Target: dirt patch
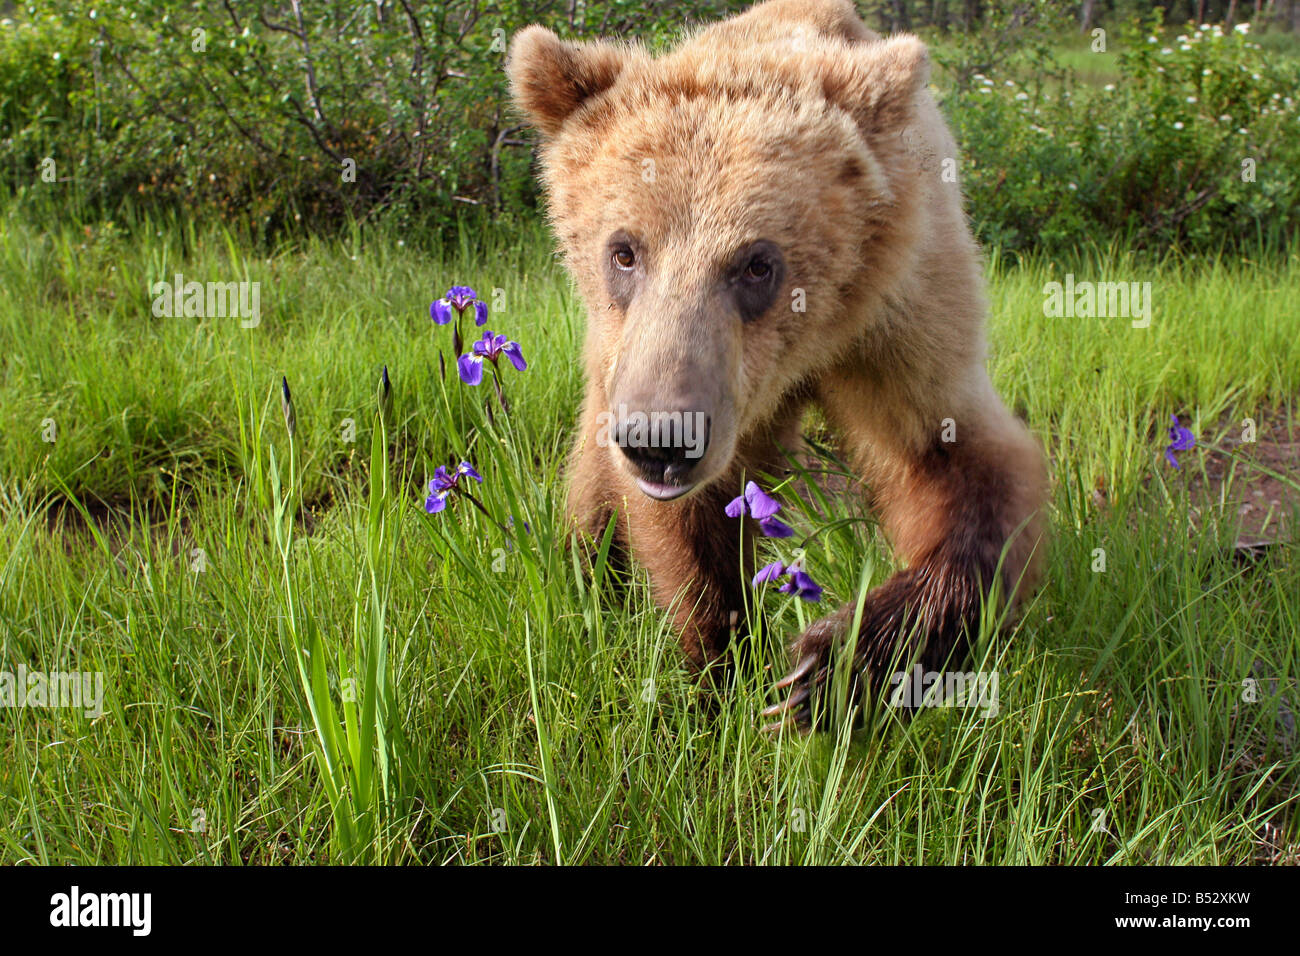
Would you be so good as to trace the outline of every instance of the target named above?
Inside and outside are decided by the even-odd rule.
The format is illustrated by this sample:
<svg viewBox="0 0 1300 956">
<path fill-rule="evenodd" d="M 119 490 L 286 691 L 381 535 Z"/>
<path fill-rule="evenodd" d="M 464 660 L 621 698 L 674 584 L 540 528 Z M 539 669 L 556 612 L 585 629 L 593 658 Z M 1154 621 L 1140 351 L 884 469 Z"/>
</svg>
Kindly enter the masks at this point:
<svg viewBox="0 0 1300 956">
<path fill-rule="evenodd" d="M 1206 519 L 1239 524 L 1237 548 L 1244 556 L 1262 553 L 1275 544 L 1294 541 L 1293 521 L 1300 512 L 1300 429 L 1290 409 L 1277 409 L 1252 415 L 1225 415 L 1201 443 L 1205 473 L 1193 473 L 1188 484 L 1193 503 L 1189 517 L 1197 524 Z"/>
</svg>

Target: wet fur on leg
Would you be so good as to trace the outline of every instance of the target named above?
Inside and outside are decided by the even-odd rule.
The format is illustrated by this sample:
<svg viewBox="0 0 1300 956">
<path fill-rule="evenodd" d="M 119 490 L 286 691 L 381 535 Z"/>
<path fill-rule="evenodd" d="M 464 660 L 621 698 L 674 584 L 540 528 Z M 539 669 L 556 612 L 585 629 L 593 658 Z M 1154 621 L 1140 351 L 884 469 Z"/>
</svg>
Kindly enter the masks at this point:
<svg viewBox="0 0 1300 956">
<path fill-rule="evenodd" d="M 925 671 L 940 671 L 967 658 L 978 632 L 981 616 L 988 602 L 1014 601 L 1032 585 L 1040 561 L 1031 544 L 1040 534 L 1037 496 L 1026 495 L 1025 476 L 1035 474 L 1032 461 L 1020 475 L 1013 471 L 1036 454 L 1031 442 L 1019 441 L 1021 454 L 1003 457 L 993 451 L 1003 444 L 935 445 L 906 470 L 902 493 L 890 498 L 889 511 L 905 513 L 915 536 L 938 539 L 909 562 L 909 566 L 866 595 L 847 685 L 847 704 L 868 704 L 878 699 L 895 677 L 918 663 Z M 835 710 L 829 697 L 838 648 L 847 641 L 857 607 L 852 602 L 810 626 L 794 643 L 795 669 L 777 686 L 790 691 L 787 699 L 767 711 L 768 716 L 791 717 L 801 729 L 822 729 Z"/>
</svg>

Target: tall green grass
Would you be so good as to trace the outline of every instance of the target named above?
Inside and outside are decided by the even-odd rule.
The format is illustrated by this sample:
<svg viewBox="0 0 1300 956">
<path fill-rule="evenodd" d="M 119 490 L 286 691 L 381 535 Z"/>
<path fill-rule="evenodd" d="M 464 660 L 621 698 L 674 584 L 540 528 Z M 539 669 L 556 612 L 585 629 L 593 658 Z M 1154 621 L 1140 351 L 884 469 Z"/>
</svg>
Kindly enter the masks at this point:
<svg viewBox="0 0 1300 956">
<path fill-rule="evenodd" d="M 1296 842 L 1296 672 L 1300 576 L 1287 551 L 1253 567 L 1232 562 L 1233 514 L 1192 522 L 1204 450 L 1184 454 L 1181 473 L 1160 464 L 1169 413 L 1178 413 L 1207 445 L 1244 415 L 1268 422 L 1300 386 L 1294 317 L 1300 262 L 1274 254 L 1259 261 L 1139 260 L 1108 252 L 1075 262 L 997 262 L 992 269 L 992 369 L 996 385 L 1045 441 L 1055 473 L 1048 583 L 1010 632 L 980 644 L 973 667 L 1000 674 L 998 713 L 952 707 L 809 739 L 759 730 L 784 657 L 753 660 L 721 699 L 702 701 L 640 571 L 621 579 L 599 554 L 592 570 L 567 545 L 560 470 L 580 388 L 581 310 L 541 231 L 473 236 L 430 250 L 398 236 L 362 233 L 257 252 L 241 235 L 161 224 L 119 232 L 31 226 L 10 217 L 0 231 L 0 410 L 0 669 L 89 670 L 105 674 L 105 715 L 94 720 L 67 709 L 0 709 L 0 860 L 7 862 L 981 863 L 1240 862 L 1262 856 L 1266 824 Z M 522 342 L 530 370 L 504 378 L 511 412 L 438 370 L 450 339 L 426 318 L 429 300 L 454 282 L 503 293 L 488 326 Z M 830 607 L 894 569 L 888 549 L 852 501 L 782 495 Z M 152 317 L 146 283 L 179 270 L 192 279 L 263 281 L 263 323 Z M 1152 281 L 1156 310 L 1150 329 L 1132 329 L 1126 319 L 1045 319 L 1042 286 L 1072 270 L 1078 279 Z M 471 459 L 485 479 L 472 489 L 488 514 L 461 498 L 437 516 L 420 507 L 434 466 Z M 772 644 L 784 644 L 817 609 L 763 596 Z M 375 414 L 375 378 L 386 363 L 394 386 L 387 418 Z M 288 435 L 276 395 L 283 374 L 293 389 L 297 429 Z"/>
</svg>

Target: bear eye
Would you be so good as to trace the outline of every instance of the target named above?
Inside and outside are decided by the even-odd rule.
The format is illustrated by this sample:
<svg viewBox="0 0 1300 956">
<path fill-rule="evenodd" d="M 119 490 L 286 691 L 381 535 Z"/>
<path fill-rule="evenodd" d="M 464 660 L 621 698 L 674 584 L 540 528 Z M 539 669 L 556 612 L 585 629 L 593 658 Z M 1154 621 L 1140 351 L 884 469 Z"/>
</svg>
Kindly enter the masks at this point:
<svg viewBox="0 0 1300 956">
<path fill-rule="evenodd" d="M 766 280 L 772 273 L 772 266 L 764 259 L 756 257 L 750 260 L 743 271 L 742 276 L 745 281 L 752 283 L 758 283 Z"/>
<path fill-rule="evenodd" d="M 730 264 L 727 268 L 725 282 L 730 287 L 736 309 L 743 322 L 753 322 L 770 309 L 783 286 L 787 274 L 785 260 L 779 246 L 770 240 L 761 239 L 750 243 L 735 252 Z"/>
<path fill-rule="evenodd" d="M 612 260 L 615 267 L 623 271 L 631 271 L 635 265 L 636 259 L 635 255 L 631 248 L 626 246 L 622 246 L 614 249 L 612 253 Z"/>
</svg>

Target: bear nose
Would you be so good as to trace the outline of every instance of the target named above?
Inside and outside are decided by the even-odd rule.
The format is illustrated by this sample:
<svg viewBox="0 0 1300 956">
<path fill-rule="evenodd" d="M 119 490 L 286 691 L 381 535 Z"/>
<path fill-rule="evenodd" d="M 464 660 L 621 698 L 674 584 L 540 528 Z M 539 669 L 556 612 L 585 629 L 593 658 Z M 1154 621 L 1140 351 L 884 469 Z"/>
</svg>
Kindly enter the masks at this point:
<svg viewBox="0 0 1300 956">
<path fill-rule="evenodd" d="M 614 430 L 614 438 L 623 453 L 648 481 L 667 484 L 684 484 L 697 463 L 703 458 L 708 445 L 711 422 L 710 417 L 701 412 L 642 412 L 630 414 L 619 420 Z"/>
</svg>

